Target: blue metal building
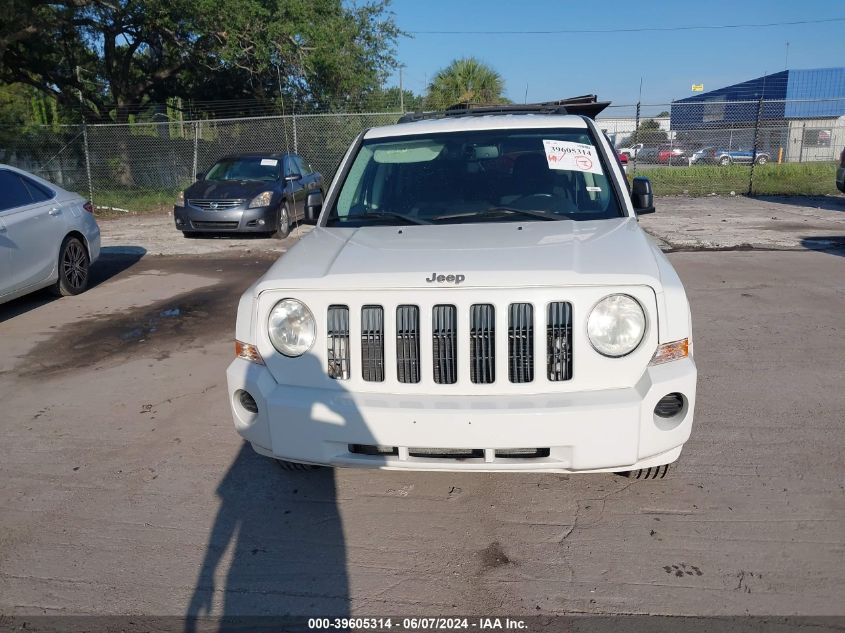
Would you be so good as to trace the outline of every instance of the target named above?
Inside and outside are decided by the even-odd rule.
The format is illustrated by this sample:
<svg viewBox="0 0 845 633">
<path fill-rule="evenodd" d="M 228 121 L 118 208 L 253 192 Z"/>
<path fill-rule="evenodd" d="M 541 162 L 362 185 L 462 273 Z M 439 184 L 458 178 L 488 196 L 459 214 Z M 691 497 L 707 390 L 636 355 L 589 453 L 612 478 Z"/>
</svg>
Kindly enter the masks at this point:
<svg viewBox="0 0 845 633">
<path fill-rule="evenodd" d="M 753 125 L 759 113 L 761 122 L 781 122 L 798 119 L 833 118 L 845 116 L 845 67 L 790 70 L 783 71 L 675 101 L 671 110 L 671 127 L 676 130 L 693 129 L 706 129 L 710 127 Z"/>
</svg>

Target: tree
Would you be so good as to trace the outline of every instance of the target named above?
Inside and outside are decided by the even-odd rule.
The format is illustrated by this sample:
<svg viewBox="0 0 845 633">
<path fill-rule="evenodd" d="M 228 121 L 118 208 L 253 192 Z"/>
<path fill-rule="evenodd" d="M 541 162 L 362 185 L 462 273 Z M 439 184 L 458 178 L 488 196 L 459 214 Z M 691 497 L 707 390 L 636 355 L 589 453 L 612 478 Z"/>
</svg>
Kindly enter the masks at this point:
<svg viewBox="0 0 845 633">
<path fill-rule="evenodd" d="M 496 104 L 509 102 L 503 95 L 504 83 L 500 74 L 491 67 L 474 58 L 470 57 L 455 60 L 447 67 L 437 72 L 427 88 L 426 103 L 427 107 L 434 109 L 443 109 L 458 103 Z"/>
<path fill-rule="evenodd" d="M 0 83 L 25 83 L 55 97 L 63 105 L 78 105 L 81 91 L 82 106 L 88 119 L 126 122 L 132 114 L 152 103 L 163 103 L 169 96 L 190 99 L 275 99 L 280 96 L 319 108 L 340 108 L 350 99 L 358 99 L 380 85 L 395 65 L 395 45 L 400 33 L 389 10 L 389 0 L 370 0 L 361 5 L 349 5 L 341 0 L 2 0 L 7 7 L 0 28 Z"/>
<path fill-rule="evenodd" d="M 621 147 L 628 147 L 633 143 L 642 143 L 646 145 L 653 145 L 668 142 L 668 137 L 667 132 L 660 128 L 660 124 L 656 121 L 652 119 L 643 119 L 640 123 L 635 134 L 632 134 L 624 138 L 619 145 Z"/>
</svg>

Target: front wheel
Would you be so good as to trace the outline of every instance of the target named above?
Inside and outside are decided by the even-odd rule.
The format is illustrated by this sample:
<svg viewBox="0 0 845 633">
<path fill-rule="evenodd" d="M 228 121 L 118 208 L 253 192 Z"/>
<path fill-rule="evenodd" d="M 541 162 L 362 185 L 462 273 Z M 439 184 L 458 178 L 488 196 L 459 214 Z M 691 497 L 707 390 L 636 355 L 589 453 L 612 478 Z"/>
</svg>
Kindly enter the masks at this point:
<svg viewBox="0 0 845 633">
<path fill-rule="evenodd" d="M 725 166 L 730 165 L 731 161 L 730 157 L 725 156 L 725 157 L 720 158 L 719 163 L 721 166 Z"/>
<path fill-rule="evenodd" d="M 85 245 L 76 237 L 68 237 L 62 244 L 59 255 L 58 270 L 58 280 L 52 288 L 55 295 L 62 296 L 71 296 L 80 294 L 87 289 L 89 280 L 90 259 Z"/>
<path fill-rule="evenodd" d="M 767 156 L 763 155 L 757 157 L 756 162 L 757 164 L 762 165 L 766 164 L 769 160 Z"/>
<path fill-rule="evenodd" d="M 290 233 L 291 228 L 290 225 L 290 215 L 287 206 L 283 205 L 279 212 L 277 229 L 274 235 L 279 239 L 285 239 Z"/>
</svg>

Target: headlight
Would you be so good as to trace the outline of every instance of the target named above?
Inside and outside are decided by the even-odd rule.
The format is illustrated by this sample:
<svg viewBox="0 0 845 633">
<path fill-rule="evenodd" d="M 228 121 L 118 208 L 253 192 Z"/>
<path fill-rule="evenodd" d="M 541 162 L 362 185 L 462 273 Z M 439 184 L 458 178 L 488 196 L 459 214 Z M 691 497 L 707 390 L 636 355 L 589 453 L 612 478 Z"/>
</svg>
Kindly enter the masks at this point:
<svg viewBox="0 0 845 633">
<path fill-rule="evenodd" d="M 593 347 L 600 353 L 606 356 L 615 357 L 625 356 L 637 348 L 645 335 L 646 319 L 643 309 L 635 299 L 627 295 L 615 294 L 604 298 L 594 307 L 589 316 L 587 325 L 588 337 Z"/>
<path fill-rule="evenodd" d="M 184 191 L 179 191 L 176 198 L 176 204 L 180 206 L 184 206 L 185 202 L 184 193 Z"/>
<path fill-rule="evenodd" d="M 248 208 L 265 207 L 270 205 L 273 192 L 271 191 L 265 191 L 254 197 L 249 204 Z"/>
<path fill-rule="evenodd" d="M 309 350 L 313 344 L 316 336 L 316 326 L 314 318 L 309 309 L 302 303 L 293 299 L 283 299 L 276 304 L 271 311 L 268 320 L 268 330 L 270 339 L 274 347 L 282 354 L 292 357 L 300 356 Z"/>
</svg>

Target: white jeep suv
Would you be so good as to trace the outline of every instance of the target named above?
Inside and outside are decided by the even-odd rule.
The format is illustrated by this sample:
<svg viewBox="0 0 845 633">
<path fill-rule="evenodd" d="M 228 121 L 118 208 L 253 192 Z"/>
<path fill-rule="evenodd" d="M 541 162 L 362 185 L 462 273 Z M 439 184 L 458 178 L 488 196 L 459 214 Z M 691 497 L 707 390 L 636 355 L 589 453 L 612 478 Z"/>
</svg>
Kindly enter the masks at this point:
<svg viewBox="0 0 845 633">
<path fill-rule="evenodd" d="M 471 110 L 366 130 L 347 151 L 324 202 L 316 192 L 308 198 L 308 217 L 317 225 L 240 298 L 236 330 L 236 358 L 228 369 L 228 390 L 236 429 L 258 452 L 288 465 L 350 466 L 418 470 L 588 472 L 615 471 L 642 477 L 663 476 L 691 434 L 696 385 L 689 307 L 681 281 L 667 259 L 638 225 L 637 214 L 655 210 L 648 180 L 636 179 L 630 192 L 611 145 L 589 117 L 530 109 L 481 114 Z"/>
</svg>

